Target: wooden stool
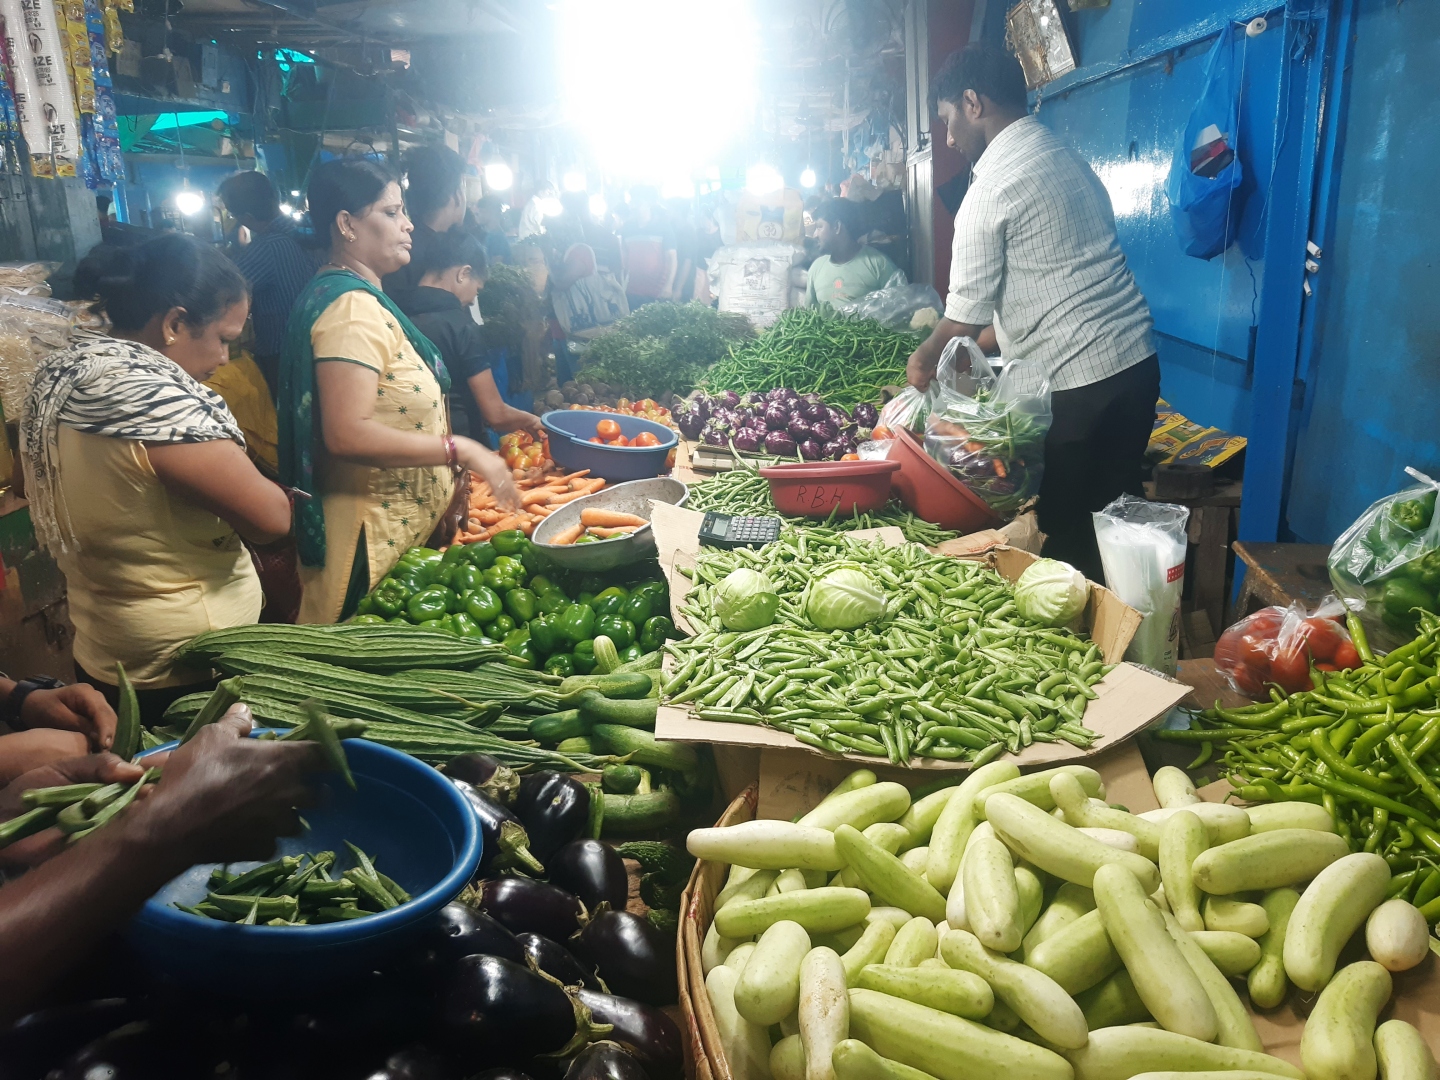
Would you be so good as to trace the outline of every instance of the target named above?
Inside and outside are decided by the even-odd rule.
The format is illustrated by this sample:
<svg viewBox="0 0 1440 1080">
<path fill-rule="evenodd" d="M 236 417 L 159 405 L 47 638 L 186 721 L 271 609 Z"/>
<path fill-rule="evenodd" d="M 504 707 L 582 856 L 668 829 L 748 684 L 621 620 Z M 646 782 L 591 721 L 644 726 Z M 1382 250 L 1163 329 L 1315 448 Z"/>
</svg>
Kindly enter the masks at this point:
<svg viewBox="0 0 1440 1080">
<path fill-rule="evenodd" d="M 1286 606 L 1298 600 L 1311 610 L 1333 589 L 1326 564 L 1331 550 L 1329 545 L 1237 542 L 1233 546 L 1236 555 L 1247 567 L 1243 586 L 1232 615 L 1233 621 L 1266 606 Z"/>
</svg>

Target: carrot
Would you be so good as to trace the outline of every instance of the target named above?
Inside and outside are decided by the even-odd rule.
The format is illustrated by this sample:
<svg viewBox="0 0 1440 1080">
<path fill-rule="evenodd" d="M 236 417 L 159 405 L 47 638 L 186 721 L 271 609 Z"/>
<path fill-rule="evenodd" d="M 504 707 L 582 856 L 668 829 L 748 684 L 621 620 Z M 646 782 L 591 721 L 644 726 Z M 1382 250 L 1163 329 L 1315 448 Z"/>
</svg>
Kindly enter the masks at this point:
<svg viewBox="0 0 1440 1080">
<path fill-rule="evenodd" d="M 592 526 L 587 529 L 593 535 L 603 539 L 608 539 L 618 536 L 627 535 L 636 531 L 639 526 L 628 526 L 607 527 L 600 527 Z"/>
<path fill-rule="evenodd" d="M 604 488 L 607 482 L 602 478 L 597 478 L 585 482 L 576 487 L 572 487 L 572 491 L 581 492 L 585 494 L 592 494 Z"/>
<path fill-rule="evenodd" d="M 535 504 L 546 502 L 556 493 L 548 488 L 539 488 L 527 492 L 522 496 L 520 501 L 522 507 L 528 507 Z"/>
<path fill-rule="evenodd" d="M 649 523 L 637 515 L 598 508 L 585 508 L 581 514 L 581 522 L 587 526 L 600 526 L 607 527 L 628 526 L 639 527 Z"/>
<path fill-rule="evenodd" d="M 534 516 L 542 518 L 547 517 L 553 512 L 553 509 L 544 505 L 536 505 L 529 508 L 529 512 Z"/>
<path fill-rule="evenodd" d="M 523 520 L 519 526 L 524 535 L 528 537 L 532 535 L 535 527 L 534 519 L 527 518 Z"/>
<path fill-rule="evenodd" d="M 559 546 L 567 545 L 571 545 L 584 533 L 584 526 L 577 524 L 556 534 L 548 543 Z"/>
<path fill-rule="evenodd" d="M 510 531 L 519 528 L 521 523 L 521 518 L 517 515 L 511 515 L 498 522 L 495 523 L 493 527 L 495 532 Z"/>
<path fill-rule="evenodd" d="M 553 508 L 575 500 L 581 498 L 591 492 L 583 491 L 576 491 L 561 495 L 556 495 L 547 501 L 547 505 Z"/>
<path fill-rule="evenodd" d="M 558 476 L 556 479 L 560 481 L 568 481 L 588 477 L 591 470 L 585 469 Z"/>
<path fill-rule="evenodd" d="M 503 519 L 505 515 L 497 510 L 488 509 L 480 511 L 474 515 L 479 522 L 483 525 L 492 525 Z"/>
</svg>

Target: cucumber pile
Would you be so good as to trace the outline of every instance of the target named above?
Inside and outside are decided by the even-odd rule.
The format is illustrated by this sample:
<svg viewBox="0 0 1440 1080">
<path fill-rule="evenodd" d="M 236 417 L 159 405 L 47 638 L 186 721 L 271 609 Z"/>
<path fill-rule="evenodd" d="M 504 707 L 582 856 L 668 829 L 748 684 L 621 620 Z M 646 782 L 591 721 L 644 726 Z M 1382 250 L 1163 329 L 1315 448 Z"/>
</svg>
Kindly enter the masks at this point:
<svg viewBox="0 0 1440 1080">
<path fill-rule="evenodd" d="M 1166 767 L 1153 778 L 1161 809 L 1137 815 L 1106 805 L 1100 774 L 1077 764 L 1022 776 L 1011 762 L 991 762 L 960 782 L 913 801 L 905 788 L 859 769 L 797 822 L 758 820 L 690 833 L 690 853 L 731 867 L 701 951 L 705 983 L 730 1072 L 736 1079 L 955 1080 L 1002 1075 L 1030 1080 L 1158 1080 L 1183 1073 L 1251 1080 L 1393 1080 L 1434 1077 L 1437 1066 L 1419 1031 L 1398 1019 L 1376 1026 L 1393 990 L 1391 973 L 1418 965 L 1430 949 L 1424 919 L 1412 904 L 1397 898 L 1387 862 L 1374 853 L 1352 852 L 1321 808 L 1301 803 L 1244 808 L 1202 802 L 1181 770 Z M 1294 988 L 1317 995 L 1300 1044 L 1304 1071 L 1266 1052 L 1247 1008 L 1274 1008 Z M 1341 965 L 1341 951 L 1362 928 L 1371 959 Z"/>
</svg>

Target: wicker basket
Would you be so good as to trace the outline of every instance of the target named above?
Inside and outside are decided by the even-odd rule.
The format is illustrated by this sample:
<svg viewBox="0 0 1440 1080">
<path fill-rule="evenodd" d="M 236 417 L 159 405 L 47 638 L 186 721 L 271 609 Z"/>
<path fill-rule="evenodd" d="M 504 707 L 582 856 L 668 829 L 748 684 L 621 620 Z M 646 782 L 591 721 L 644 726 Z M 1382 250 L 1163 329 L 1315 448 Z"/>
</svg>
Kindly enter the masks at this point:
<svg viewBox="0 0 1440 1080">
<path fill-rule="evenodd" d="M 694 868 L 681 900 L 681 923 L 677 941 L 677 967 L 680 1006 L 693 1069 L 693 1080 L 733 1080 L 724 1054 L 704 982 L 701 947 L 712 920 L 714 899 L 724 885 L 728 872 L 728 865 L 700 860 Z M 755 818 L 758 801 L 758 785 L 752 784 L 733 801 L 717 821 L 720 828 Z"/>
</svg>

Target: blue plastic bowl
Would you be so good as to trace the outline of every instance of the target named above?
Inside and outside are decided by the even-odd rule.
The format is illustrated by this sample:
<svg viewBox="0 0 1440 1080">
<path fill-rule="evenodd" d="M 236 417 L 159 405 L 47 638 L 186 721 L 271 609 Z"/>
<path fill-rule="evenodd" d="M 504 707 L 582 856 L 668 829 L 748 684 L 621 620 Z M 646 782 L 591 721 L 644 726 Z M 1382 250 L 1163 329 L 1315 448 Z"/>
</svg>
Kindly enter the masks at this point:
<svg viewBox="0 0 1440 1080">
<path fill-rule="evenodd" d="M 161 889 L 131 922 L 126 935 L 138 954 L 156 973 L 176 983 L 242 993 L 260 991 L 283 994 L 334 985 L 335 980 L 367 973 L 422 932 L 426 921 L 465 887 L 481 861 L 482 839 L 473 810 L 449 780 L 429 766 L 399 751 L 360 738 L 343 742 L 358 789 L 352 792 L 335 773 L 320 776 L 321 801 L 301 812 L 310 828 L 300 836 L 279 839 L 279 855 L 335 850 L 342 866 L 352 865 L 343 841 L 350 840 L 374 859 L 376 867 L 411 893 L 413 900 L 387 911 L 347 922 L 295 927 L 242 926 L 193 916 L 169 906 L 176 901 L 191 904 L 203 899 L 213 863 L 193 867 Z M 249 869 L 259 863 L 239 863 L 231 869 Z M 150 753 L 174 747 L 173 742 Z"/>
<path fill-rule="evenodd" d="M 678 445 L 678 435 L 667 426 L 638 417 L 584 410 L 558 410 L 544 413 L 541 420 L 550 437 L 550 453 L 556 464 L 570 471 L 590 469 L 592 474 L 615 483 L 655 477 L 663 472 L 669 452 Z M 595 436 L 597 423 L 606 419 L 615 420 L 620 426 L 622 435 L 630 439 L 643 432 L 650 432 L 660 440 L 655 447 L 613 447 L 587 441 Z"/>
</svg>

